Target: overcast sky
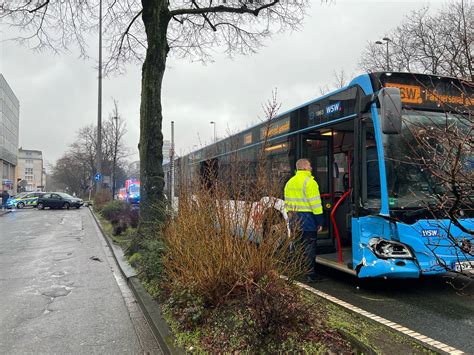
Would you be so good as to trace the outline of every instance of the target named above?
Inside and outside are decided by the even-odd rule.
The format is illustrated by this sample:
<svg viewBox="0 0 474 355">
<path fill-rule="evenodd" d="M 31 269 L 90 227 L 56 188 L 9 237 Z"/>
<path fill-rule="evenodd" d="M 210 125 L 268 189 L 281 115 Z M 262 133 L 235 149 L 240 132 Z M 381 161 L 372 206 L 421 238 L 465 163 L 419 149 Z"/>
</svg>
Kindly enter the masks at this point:
<svg viewBox="0 0 474 355">
<path fill-rule="evenodd" d="M 261 104 L 269 98 L 274 88 L 278 88 L 278 97 L 282 105 L 282 112 L 320 95 L 320 87 L 334 83 L 334 72 L 342 69 L 351 76 L 359 74 L 357 63 L 367 41 L 377 41 L 388 31 L 399 24 L 407 13 L 429 3 L 434 8 L 439 7 L 443 1 L 390 1 L 374 0 L 370 1 L 338 0 L 325 5 L 315 0 L 301 31 L 274 36 L 258 54 L 230 59 L 222 55 L 214 56 L 215 62 L 204 65 L 183 60 L 169 59 L 163 87 L 164 139 L 170 139 L 170 121 L 175 120 L 175 133 L 177 154 L 186 154 L 196 146 L 211 142 L 213 135 L 213 128 L 209 121 L 216 121 L 218 137 L 225 136 L 229 130 L 235 132 L 257 123 L 262 115 Z M 96 63 L 93 59 L 85 61 L 73 53 L 55 55 L 49 52 L 37 53 L 6 40 L 13 34 L 3 26 L 1 49 L 0 70 L 20 101 L 20 145 L 25 149 L 42 150 L 45 160 L 52 163 L 63 154 L 73 140 L 79 128 L 97 121 L 97 74 L 95 70 Z M 124 75 L 103 79 L 103 118 L 107 118 L 112 109 L 112 97 L 118 100 L 120 113 L 126 119 L 128 130 L 126 141 L 135 153 L 130 160 L 138 159 L 139 119 L 141 65 L 130 65 Z M 96 57 L 97 45 L 92 41 L 90 48 L 92 58 Z"/>
</svg>

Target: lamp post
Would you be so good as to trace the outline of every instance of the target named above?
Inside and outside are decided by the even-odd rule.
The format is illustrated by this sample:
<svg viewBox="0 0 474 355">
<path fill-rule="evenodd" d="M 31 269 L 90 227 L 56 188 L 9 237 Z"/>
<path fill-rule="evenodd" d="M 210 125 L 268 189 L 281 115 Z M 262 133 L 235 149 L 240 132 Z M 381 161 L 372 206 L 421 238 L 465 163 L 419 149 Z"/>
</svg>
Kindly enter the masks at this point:
<svg viewBox="0 0 474 355">
<path fill-rule="evenodd" d="M 212 124 L 214 127 L 214 142 L 216 142 L 216 123 L 215 121 L 211 121 L 210 124 Z"/>
<path fill-rule="evenodd" d="M 102 184 L 102 176 L 101 172 L 102 168 L 102 146 L 101 148 L 102 140 L 102 0 L 100 0 L 99 3 L 99 54 L 98 77 L 98 112 L 97 131 L 97 135 L 96 160 L 96 173 L 98 174 L 98 178 L 96 180 L 96 191 L 100 191 Z"/>
<path fill-rule="evenodd" d="M 174 143 L 174 121 L 171 121 L 171 137 L 170 158 L 170 162 L 171 178 L 170 195 L 172 196 L 169 196 L 172 209 L 173 209 L 174 205 L 174 200 L 175 180 L 175 176 L 174 155 L 174 148 L 175 150 Z"/>
<path fill-rule="evenodd" d="M 380 40 L 374 42 L 379 45 L 383 45 L 384 43 L 385 41 L 386 47 L 386 61 L 387 71 L 390 71 L 389 53 L 389 42 L 391 42 L 391 39 L 387 37 L 384 37 L 381 42 Z M 384 42 L 382 42 L 383 40 Z"/>
</svg>

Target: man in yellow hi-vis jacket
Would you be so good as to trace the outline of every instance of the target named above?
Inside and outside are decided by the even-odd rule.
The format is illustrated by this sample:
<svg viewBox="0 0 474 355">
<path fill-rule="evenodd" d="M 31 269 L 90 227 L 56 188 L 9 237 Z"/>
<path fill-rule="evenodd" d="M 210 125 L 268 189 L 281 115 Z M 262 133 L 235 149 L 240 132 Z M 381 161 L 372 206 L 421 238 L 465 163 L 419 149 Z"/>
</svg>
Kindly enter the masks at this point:
<svg viewBox="0 0 474 355">
<path fill-rule="evenodd" d="M 307 276 L 308 281 L 316 281 L 320 279 L 316 271 L 316 248 L 317 232 L 321 232 L 323 222 L 322 213 L 323 215 L 322 203 L 318 185 L 311 173 L 312 169 L 311 164 L 308 159 L 299 159 L 296 163 L 296 174 L 286 183 L 284 191 L 285 207 L 289 217 L 290 225 L 294 226 L 295 222 L 299 223 L 298 227 L 301 231 L 301 240 L 304 246 L 305 253 L 310 270 Z"/>
</svg>

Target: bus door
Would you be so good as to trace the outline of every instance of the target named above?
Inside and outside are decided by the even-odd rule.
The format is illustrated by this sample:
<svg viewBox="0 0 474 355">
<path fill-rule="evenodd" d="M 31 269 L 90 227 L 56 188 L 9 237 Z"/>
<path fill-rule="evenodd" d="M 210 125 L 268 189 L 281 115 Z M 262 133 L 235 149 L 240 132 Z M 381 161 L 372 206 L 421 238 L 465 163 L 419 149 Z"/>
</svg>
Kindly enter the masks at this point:
<svg viewBox="0 0 474 355">
<path fill-rule="evenodd" d="M 334 253 L 335 249 L 335 244 L 332 235 L 332 227 L 330 221 L 330 214 L 333 203 L 333 175 L 331 167 L 333 166 L 332 145 L 332 136 L 323 136 L 316 132 L 311 132 L 303 137 L 302 158 L 307 158 L 311 163 L 313 169 L 312 173 L 319 186 L 323 208 L 324 228 L 318 235 L 318 254 Z"/>
</svg>

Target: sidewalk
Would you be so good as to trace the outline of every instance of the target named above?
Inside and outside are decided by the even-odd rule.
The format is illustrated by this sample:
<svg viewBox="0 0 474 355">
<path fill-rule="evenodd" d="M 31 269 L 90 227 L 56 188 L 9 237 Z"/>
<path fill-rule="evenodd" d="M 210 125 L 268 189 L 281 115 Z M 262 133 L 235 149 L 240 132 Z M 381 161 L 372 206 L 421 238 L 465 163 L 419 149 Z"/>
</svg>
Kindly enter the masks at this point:
<svg viewBox="0 0 474 355">
<path fill-rule="evenodd" d="M 162 316 L 159 308 L 154 299 L 146 292 L 136 274 L 134 269 L 129 265 L 124 255 L 122 248 L 114 243 L 103 230 L 102 226 L 91 208 L 88 208 L 102 236 L 112 252 L 112 254 L 117 263 L 123 277 L 132 291 L 159 344 L 163 354 L 184 354 L 183 350 L 176 347 L 174 343 L 174 339 L 170 329 Z"/>
</svg>

